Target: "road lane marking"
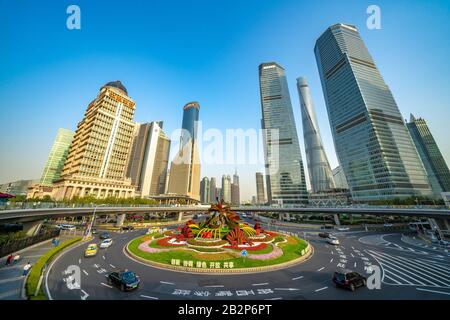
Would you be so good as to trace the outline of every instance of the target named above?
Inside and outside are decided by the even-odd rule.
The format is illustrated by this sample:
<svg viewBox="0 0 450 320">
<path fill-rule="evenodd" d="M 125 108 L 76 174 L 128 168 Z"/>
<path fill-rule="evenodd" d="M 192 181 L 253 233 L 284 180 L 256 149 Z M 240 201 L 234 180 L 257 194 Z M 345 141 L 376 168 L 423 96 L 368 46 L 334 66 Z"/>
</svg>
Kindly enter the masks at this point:
<svg viewBox="0 0 450 320">
<path fill-rule="evenodd" d="M 83 296 L 79 297 L 83 300 L 86 300 L 88 298 L 89 294 L 83 290 L 81 288 L 81 292 L 83 293 Z"/>
<path fill-rule="evenodd" d="M 420 288 L 416 288 L 417 290 L 422 291 L 432 292 L 435 293 L 447 295 L 450 295 L 450 292 L 445 292 L 432 290 Z"/>
<path fill-rule="evenodd" d="M 101 285 L 105 286 L 109 288 L 114 288 L 110 285 L 106 284 L 102 282 Z"/>
<path fill-rule="evenodd" d="M 270 284 L 266 282 L 265 283 L 261 283 L 251 284 L 254 286 L 259 286 L 266 285 Z"/>
<path fill-rule="evenodd" d="M 321 267 L 321 268 L 316 271 L 320 271 L 324 269 L 326 267 Z"/>
<path fill-rule="evenodd" d="M 208 285 L 203 287 L 214 288 L 222 288 L 225 286 L 223 285 Z"/>
<path fill-rule="evenodd" d="M 173 285 L 175 284 L 171 282 L 161 281 L 160 281 L 161 284 Z"/>
<path fill-rule="evenodd" d="M 354 264 L 355 269 L 357 264 L 355 261 Z"/>
<path fill-rule="evenodd" d="M 81 264 L 81 259 L 79 259 L 79 264 Z"/>
<path fill-rule="evenodd" d="M 322 287 L 324 288 L 316 289 L 315 292 L 318 292 L 326 289 L 329 287 Z"/>
<path fill-rule="evenodd" d="M 85 275 L 88 276 L 89 275 L 87 271 L 83 269 L 84 270 L 82 270 Z"/>
<path fill-rule="evenodd" d="M 110 264 L 109 264 L 112 268 L 116 268 L 114 265 Z"/>
<path fill-rule="evenodd" d="M 287 291 L 297 291 L 300 289 L 296 288 L 274 288 L 274 290 Z"/>
<path fill-rule="evenodd" d="M 330 261 L 330 263 L 332 263 L 334 259 L 333 257 Z"/>
<path fill-rule="evenodd" d="M 350 254 L 354 259 L 354 256 L 351 252 Z"/>
<path fill-rule="evenodd" d="M 263 299 L 266 300 L 282 300 L 282 298 L 280 297 L 275 297 L 277 298 L 273 298 Z"/>
<path fill-rule="evenodd" d="M 103 260 L 105 260 L 105 256 L 104 255 L 102 256 Z"/>
<path fill-rule="evenodd" d="M 145 295 L 141 295 L 139 296 L 145 298 L 150 299 L 157 300 L 160 298 Z"/>
<path fill-rule="evenodd" d="M 297 276 L 299 277 L 292 278 L 292 280 L 296 280 L 301 279 L 304 277 L 302 276 Z"/>
</svg>

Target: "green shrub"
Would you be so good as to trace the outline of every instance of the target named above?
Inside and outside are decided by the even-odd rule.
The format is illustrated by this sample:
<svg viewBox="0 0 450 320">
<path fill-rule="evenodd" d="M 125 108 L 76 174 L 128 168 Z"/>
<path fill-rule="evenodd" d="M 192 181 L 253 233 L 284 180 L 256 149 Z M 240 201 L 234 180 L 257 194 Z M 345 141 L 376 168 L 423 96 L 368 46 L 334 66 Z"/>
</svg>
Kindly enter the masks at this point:
<svg viewBox="0 0 450 320">
<path fill-rule="evenodd" d="M 29 299 L 36 300 L 45 300 L 46 298 L 41 286 L 36 297 L 34 295 L 39 282 L 40 277 L 43 271 L 44 266 L 50 262 L 54 258 L 56 254 L 73 244 L 81 240 L 81 237 L 76 237 L 61 243 L 59 246 L 53 248 L 39 258 L 36 262 L 32 267 L 27 279 L 25 286 L 26 294 Z"/>
</svg>

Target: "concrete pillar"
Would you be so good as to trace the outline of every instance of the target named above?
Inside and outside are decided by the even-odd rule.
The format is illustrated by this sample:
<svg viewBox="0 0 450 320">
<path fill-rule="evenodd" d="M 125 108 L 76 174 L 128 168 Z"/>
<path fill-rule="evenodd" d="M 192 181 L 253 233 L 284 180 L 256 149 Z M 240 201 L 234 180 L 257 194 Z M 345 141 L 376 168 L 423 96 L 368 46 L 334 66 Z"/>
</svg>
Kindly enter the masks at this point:
<svg viewBox="0 0 450 320">
<path fill-rule="evenodd" d="M 183 216 L 183 212 L 179 212 L 178 215 L 178 220 L 179 222 L 182 221 Z"/>
<path fill-rule="evenodd" d="M 336 225 L 339 226 L 340 226 L 339 214 L 334 214 L 333 217 L 334 215 L 334 220 Z"/>
<path fill-rule="evenodd" d="M 38 220 L 40 221 L 34 221 L 23 223 L 23 231 L 25 231 L 28 236 L 32 236 L 37 235 L 39 231 L 42 224 L 43 224 L 43 220 Z"/>
<path fill-rule="evenodd" d="M 122 226 L 125 220 L 126 216 L 126 214 L 121 214 L 117 215 L 116 227 L 118 227 Z"/>
</svg>

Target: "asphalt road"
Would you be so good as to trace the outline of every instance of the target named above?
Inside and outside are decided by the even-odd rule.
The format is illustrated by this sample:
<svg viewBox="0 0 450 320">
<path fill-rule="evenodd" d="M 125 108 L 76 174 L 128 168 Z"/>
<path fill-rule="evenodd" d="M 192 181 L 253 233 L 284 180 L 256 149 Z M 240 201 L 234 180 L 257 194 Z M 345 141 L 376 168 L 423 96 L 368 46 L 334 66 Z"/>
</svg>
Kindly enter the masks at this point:
<svg viewBox="0 0 450 320">
<path fill-rule="evenodd" d="M 291 299 L 414 299 L 422 300 L 433 299 L 450 299 L 450 255 L 432 247 L 413 245 L 399 233 L 352 231 L 334 233 L 340 241 L 340 246 L 330 245 L 317 236 L 318 231 L 312 229 L 299 231 L 297 228 L 279 227 L 283 231 L 298 232 L 302 238 L 305 234 L 315 250 L 313 257 L 304 263 L 285 269 L 262 273 L 231 275 L 211 275 L 177 272 L 150 267 L 129 258 L 123 251 L 126 244 L 134 238 L 145 233 L 145 229 L 120 233 L 111 233 L 114 243 L 109 249 L 101 249 L 96 257 L 84 258 L 83 253 L 87 243 L 71 249 L 55 261 L 47 275 L 45 285 L 52 299 L 77 300 L 105 299 L 109 300 L 144 299 L 150 300 L 167 299 L 266 299 L 270 300 Z M 344 267 L 368 276 L 366 269 L 371 265 L 380 266 L 382 280 L 380 289 L 359 288 L 354 292 L 335 287 L 331 280 L 333 272 L 339 267 Z M 128 269 L 137 273 L 141 279 L 140 289 L 130 292 L 122 292 L 118 289 L 107 284 L 106 273 L 120 269 Z M 78 266 L 81 270 L 80 289 L 68 289 L 65 271 L 70 265 Z M 99 238 L 92 241 L 99 243 Z"/>
</svg>

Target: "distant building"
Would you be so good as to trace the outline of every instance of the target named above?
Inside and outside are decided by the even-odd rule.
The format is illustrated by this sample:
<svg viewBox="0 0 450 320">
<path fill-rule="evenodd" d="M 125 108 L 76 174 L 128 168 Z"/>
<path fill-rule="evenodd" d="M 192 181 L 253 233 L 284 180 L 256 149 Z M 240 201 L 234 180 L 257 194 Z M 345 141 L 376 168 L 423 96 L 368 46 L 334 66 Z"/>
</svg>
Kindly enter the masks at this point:
<svg viewBox="0 0 450 320">
<path fill-rule="evenodd" d="M 332 170 L 333 177 L 335 184 L 336 188 L 344 189 L 348 189 L 348 184 L 343 170 L 341 166 L 339 166 Z"/>
<path fill-rule="evenodd" d="M 240 203 L 240 187 L 238 184 L 232 183 L 231 186 L 231 204 L 235 205 L 239 205 Z"/>
<path fill-rule="evenodd" d="M 223 175 L 222 178 L 222 183 L 221 194 L 224 201 L 224 202 L 229 203 L 231 203 L 231 184 L 232 184 L 230 175 Z"/>
<path fill-rule="evenodd" d="M 450 172 L 446 162 L 425 120 L 421 118 L 416 118 L 411 114 L 409 123 L 407 123 L 407 127 L 410 133 L 426 171 L 434 194 L 436 198 L 440 198 L 442 192 L 450 192 Z"/>
<path fill-rule="evenodd" d="M 52 186 L 54 180 L 60 178 L 73 138 L 75 133 L 73 131 L 61 128 L 59 128 L 56 137 L 54 141 L 41 177 L 40 184 L 46 186 Z"/>
<path fill-rule="evenodd" d="M 264 177 L 262 173 L 260 172 L 256 172 L 256 184 L 257 196 L 256 203 L 259 204 L 265 204 L 266 200 L 265 202 L 264 182 Z"/>
<path fill-rule="evenodd" d="M 256 196 L 252 196 L 251 204 L 254 205 L 258 204 L 257 203 L 257 197 Z"/>
<path fill-rule="evenodd" d="M 26 196 L 29 188 L 34 185 L 39 183 L 40 180 L 17 180 L 19 181 L 15 181 L 1 184 L 0 187 L 0 193 L 11 194 L 17 196 L 19 195 Z"/>
<path fill-rule="evenodd" d="M 212 203 L 217 203 L 218 199 L 217 201 L 218 198 L 220 202 L 220 198 L 217 193 L 216 179 L 215 177 L 211 177 L 210 182 L 210 189 L 209 193 L 210 197 L 209 202 Z"/>
<path fill-rule="evenodd" d="M 223 199 L 222 188 L 218 187 L 216 189 L 217 198 L 219 199 L 219 202 Z"/>
<path fill-rule="evenodd" d="M 137 186 L 137 193 L 142 197 L 146 197 L 163 194 L 165 194 L 168 167 L 170 147 L 171 142 L 169 137 L 162 131 L 163 122 L 150 122 L 152 123 L 137 124 L 135 128 L 135 133 L 126 175 L 131 179 L 133 185 Z"/>
<path fill-rule="evenodd" d="M 209 177 L 205 177 L 201 180 L 200 187 L 200 202 L 203 204 L 208 204 L 210 201 L 210 182 L 208 178 Z"/>
</svg>

